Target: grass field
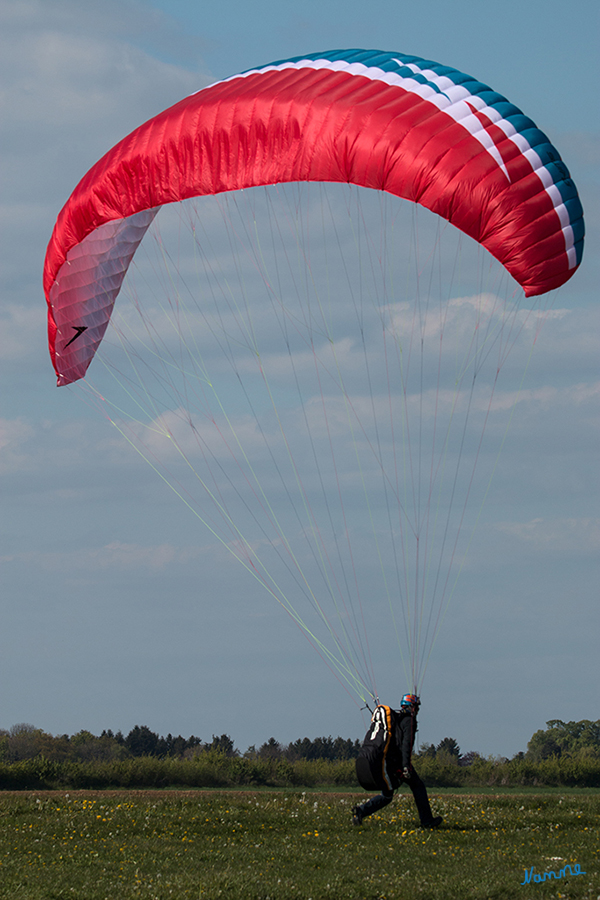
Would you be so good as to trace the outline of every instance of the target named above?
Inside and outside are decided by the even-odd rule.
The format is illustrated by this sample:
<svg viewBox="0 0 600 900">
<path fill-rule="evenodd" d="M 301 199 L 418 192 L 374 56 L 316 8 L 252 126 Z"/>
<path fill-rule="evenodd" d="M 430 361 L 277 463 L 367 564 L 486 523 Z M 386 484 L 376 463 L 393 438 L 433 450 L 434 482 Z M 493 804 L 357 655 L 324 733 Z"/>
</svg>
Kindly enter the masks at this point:
<svg viewBox="0 0 600 900">
<path fill-rule="evenodd" d="M 359 795 L 347 793 L 169 791 L 165 792 L 49 792 L 0 794 L 0 897 L 15 900 L 165 898 L 230 898 L 234 900 L 293 900 L 426 898 L 448 900 L 533 897 L 546 898 L 600 898 L 600 795 L 568 792 L 479 795 L 430 792 L 434 812 L 445 817 L 441 829 L 426 833 L 418 827 L 412 797 L 403 793 L 387 808 L 359 828 L 352 826 L 350 810 Z M 550 871 L 557 873 L 567 864 L 583 873 L 537 883 L 533 877 Z M 523 885 L 526 869 L 532 877 Z"/>
</svg>

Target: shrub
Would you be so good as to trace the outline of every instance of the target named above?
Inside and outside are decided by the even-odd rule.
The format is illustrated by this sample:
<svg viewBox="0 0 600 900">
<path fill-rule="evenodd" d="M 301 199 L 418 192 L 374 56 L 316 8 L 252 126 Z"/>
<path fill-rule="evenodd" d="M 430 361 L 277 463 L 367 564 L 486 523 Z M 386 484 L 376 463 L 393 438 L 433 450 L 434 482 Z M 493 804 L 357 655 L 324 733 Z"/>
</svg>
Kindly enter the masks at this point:
<svg viewBox="0 0 600 900">
<path fill-rule="evenodd" d="M 211 748 L 188 758 L 145 756 L 108 760 L 99 759 L 56 761 L 42 755 L 14 762 L 0 762 L 0 790 L 24 790 L 56 788 L 91 789 L 118 788 L 159 788 L 175 785 L 191 787 L 278 786 L 309 787 L 332 785 L 357 788 L 354 760 L 247 758 L 232 756 Z M 549 785 L 571 787 L 600 787 L 600 760 L 592 756 L 580 755 L 555 757 L 537 762 L 526 758 L 509 760 L 474 758 L 470 767 L 444 763 L 443 758 L 426 756 L 416 760 L 418 772 L 428 786 L 437 787 L 481 786 L 486 785 L 526 786 Z"/>
</svg>

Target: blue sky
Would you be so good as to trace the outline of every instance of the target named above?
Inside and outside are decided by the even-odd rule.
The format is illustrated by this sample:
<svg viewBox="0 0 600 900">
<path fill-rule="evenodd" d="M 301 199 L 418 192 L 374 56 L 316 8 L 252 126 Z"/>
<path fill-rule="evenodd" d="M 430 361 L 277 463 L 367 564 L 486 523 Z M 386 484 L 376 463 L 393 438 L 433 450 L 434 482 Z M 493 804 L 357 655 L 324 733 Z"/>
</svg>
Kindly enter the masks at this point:
<svg viewBox="0 0 600 900">
<path fill-rule="evenodd" d="M 268 61 L 334 47 L 378 47 L 435 59 L 478 77 L 517 103 L 550 137 L 569 166 L 587 214 L 587 245 L 581 270 L 559 293 L 554 307 L 568 312 L 543 328 L 528 374 L 529 393 L 517 408 L 483 520 L 438 636 L 423 689 L 422 742 L 453 736 L 463 749 L 512 756 L 547 719 L 597 719 L 598 561 L 600 541 L 598 510 L 598 126 L 598 4 L 574 0 L 567 14 L 559 2 L 486 4 L 432 2 L 425 9 L 399 2 L 364 4 L 349 2 L 228 4 L 226 12 L 197 2 L 100 2 L 1 0 L 2 83 L 1 254 L 0 362 L 2 369 L 0 476 L 2 483 L 2 630 L 0 634 L 0 675 L 5 686 L 0 703 L 0 728 L 26 721 L 54 733 L 148 726 L 161 733 L 230 734 L 241 749 L 272 736 L 284 742 L 306 735 L 362 736 L 366 720 L 284 613 L 250 581 L 242 568 L 214 554 L 214 548 L 152 471 L 120 442 L 106 420 L 88 408 L 74 389 L 56 389 L 45 341 L 45 305 L 41 288 L 42 259 L 58 211 L 81 176 L 112 145 L 141 122 L 209 82 Z M 404 692 L 402 673 L 391 663 L 382 681 L 389 694 Z"/>
</svg>

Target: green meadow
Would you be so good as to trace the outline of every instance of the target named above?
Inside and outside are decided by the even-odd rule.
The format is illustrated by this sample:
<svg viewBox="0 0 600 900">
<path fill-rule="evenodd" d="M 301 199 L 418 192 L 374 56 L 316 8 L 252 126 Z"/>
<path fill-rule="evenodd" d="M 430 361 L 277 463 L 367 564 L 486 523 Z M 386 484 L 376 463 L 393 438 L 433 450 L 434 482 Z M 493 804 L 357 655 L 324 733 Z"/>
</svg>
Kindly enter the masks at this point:
<svg viewBox="0 0 600 900">
<path fill-rule="evenodd" d="M 444 816 L 444 826 L 432 832 L 419 829 L 411 796 L 401 791 L 392 805 L 358 827 L 351 825 L 351 808 L 365 794 L 302 791 L 125 791 L 0 793 L 0 897 L 21 900 L 127 900 L 127 898 L 231 898 L 231 900 L 393 900 L 393 898 L 431 898 L 431 900 L 600 897 L 600 795 L 596 792 L 460 794 L 430 792 L 434 811 Z M 559 876 L 565 865 L 578 872 L 535 882 L 534 876 L 552 872 Z M 522 885 L 527 870 L 531 881 Z"/>
</svg>

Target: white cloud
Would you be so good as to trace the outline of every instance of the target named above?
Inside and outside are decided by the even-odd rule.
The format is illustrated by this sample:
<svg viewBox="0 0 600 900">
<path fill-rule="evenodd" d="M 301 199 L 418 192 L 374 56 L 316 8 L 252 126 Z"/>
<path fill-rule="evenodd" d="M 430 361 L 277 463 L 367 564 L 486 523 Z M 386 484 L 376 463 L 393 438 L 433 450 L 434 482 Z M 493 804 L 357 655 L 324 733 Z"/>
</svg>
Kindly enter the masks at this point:
<svg viewBox="0 0 600 900">
<path fill-rule="evenodd" d="M 498 523 L 496 529 L 536 552 L 560 557 L 565 555 L 592 556 L 596 558 L 600 547 L 600 518 L 561 518 L 553 519 L 539 517 L 526 522 L 506 522 Z"/>
<path fill-rule="evenodd" d="M 61 490 L 68 491 L 63 497 L 74 497 L 72 485 L 64 489 L 60 481 L 79 472 L 89 472 L 89 483 L 106 479 L 106 466 L 111 465 L 120 470 L 137 463 L 136 457 L 116 433 L 101 421 L 86 419 L 55 421 L 47 419 L 43 421 L 27 420 L 21 417 L 14 419 L 0 419 L 0 474 L 8 476 L 26 472 L 40 477 L 42 482 L 30 482 L 45 493 L 54 492 L 57 499 Z M 52 472 L 52 480 L 48 480 L 48 472 Z"/>
<path fill-rule="evenodd" d="M 519 391 L 497 392 L 492 402 L 492 409 L 510 409 L 516 404 L 527 404 L 540 410 L 548 410 L 552 408 L 556 414 L 560 408 L 579 407 L 589 403 L 596 404 L 600 398 L 600 381 L 591 384 L 585 383 L 570 385 L 564 388 L 559 388 L 549 385 L 532 389 L 525 388 Z"/>
<path fill-rule="evenodd" d="M 169 544 L 163 544 L 156 546 L 146 546 L 138 544 L 115 541 L 98 548 L 85 548 L 72 550 L 51 552 L 31 551 L 18 552 L 0 557 L 0 562 L 5 563 L 13 562 L 35 566 L 47 571 L 65 571 L 74 573 L 83 570 L 90 572 L 115 569 L 126 570 L 135 570 L 141 568 L 153 570 L 163 570 L 171 565 L 181 565 L 210 552 L 214 552 L 214 548 L 202 547 L 177 548 Z"/>
<path fill-rule="evenodd" d="M 21 360 L 34 352 L 38 355 L 46 350 L 45 331 L 43 325 L 45 321 L 44 308 L 40 303 L 40 308 L 24 307 L 13 304 L 6 304 L 0 311 L 0 360 L 13 361 Z"/>
<path fill-rule="evenodd" d="M 249 456 L 254 456 L 256 451 L 265 450 L 265 440 L 260 431 L 256 420 L 246 415 L 226 417 L 221 414 L 214 423 L 201 421 L 199 417 L 190 418 L 189 414 L 184 408 L 166 412 L 150 422 L 147 427 L 133 426 L 131 431 L 151 455 L 158 454 L 161 460 L 181 458 L 182 454 L 191 459 L 205 454 L 211 459 L 229 458 L 242 459 L 242 452 Z M 269 443 L 277 441 L 277 435 L 269 435 Z"/>
<path fill-rule="evenodd" d="M 2 109 L 14 137 L 20 138 L 24 127 L 32 134 L 35 129 L 41 137 L 65 135 L 64 128 L 70 128 L 72 137 L 80 129 L 79 140 L 92 136 L 102 140 L 101 124 L 110 121 L 111 132 L 126 122 L 134 126 L 142 122 L 147 111 L 156 110 L 161 97 L 176 90 L 173 99 L 181 99 L 189 89 L 201 87 L 204 79 L 152 58 L 137 48 L 123 42 L 110 43 L 98 36 L 81 36 L 49 29 L 43 32 L 19 35 L 3 42 L 3 72 L 10 75 L 10 82 L 2 97 Z M 37 153 L 48 146 L 43 144 L 29 149 Z"/>
<path fill-rule="evenodd" d="M 101 37 L 106 41 L 119 40 L 151 46 L 154 55 L 167 53 L 197 68 L 199 62 L 198 53 L 207 46 L 199 35 L 190 35 L 183 24 L 144 0 L 88 0 L 84 5 L 78 0 L 2 0 L 0 7 L 0 28 L 5 31 L 34 33 L 38 31 L 54 30 L 84 37 L 88 36 Z"/>
<path fill-rule="evenodd" d="M 27 469 L 29 464 L 27 457 L 23 452 L 22 448 L 25 443 L 30 440 L 34 433 L 32 426 L 21 419 L 14 420 L 0 419 L 0 475 Z"/>
<path fill-rule="evenodd" d="M 9 375 L 33 370 L 45 352 L 46 315 L 40 280 L 44 256 L 57 213 L 80 178 L 108 149 L 143 121 L 211 81 L 211 76 L 187 69 L 150 54 L 139 42 L 169 44 L 180 32 L 167 17 L 146 4 L 127 0 L 2 0 L 0 7 L 0 119 L 2 123 L 2 148 L 0 155 L 0 221 L 3 227 L 2 267 L 3 327 L 0 355 L 14 366 Z M 51 366 L 46 362 L 47 379 L 52 382 Z"/>
<path fill-rule="evenodd" d="M 31 202 L 54 197 L 64 184 L 74 187 L 78 176 L 84 175 L 85 162 L 89 166 L 117 141 L 150 116 L 207 83 L 209 79 L 152 57 L 138 47 L 101 29 L 80 30 L 81 4 L 53 4 L 57 15 L 23 16 L 0 31 L 0 77 L 4 86 L 0 98 L 0 109 L 4 130 L 4 170 L 7 181 L 3 196 L 13 197 L 22 204 L 24 196 Z M 66 5 L 72 8 L 72 17 L 60 15 Z M 24 2 L 23 7 L 30 9 L 38 4 Z"/>
</svg>

